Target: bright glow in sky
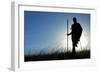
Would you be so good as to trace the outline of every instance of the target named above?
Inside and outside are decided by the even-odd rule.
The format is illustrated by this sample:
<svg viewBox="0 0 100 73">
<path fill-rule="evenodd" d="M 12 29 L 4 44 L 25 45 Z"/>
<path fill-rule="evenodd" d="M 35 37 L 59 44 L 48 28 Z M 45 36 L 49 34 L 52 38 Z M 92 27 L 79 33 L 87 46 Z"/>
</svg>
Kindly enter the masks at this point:
<svg viewBox="0 0 100 73">
<path fill-rule="evenodd" d="M 24 51 L 25 55 L 32 54 L 39 54 L 40 52 L 49 53 L 57 51 L 61 51 L 59 52 L 65 51 L 67 50 L 67 34 L 66 36 L 67 32 L 67 18 L 69 23 L 68 26 L 69 33 L 72 30 L 70 29 L 72 24 L 73 24 L 73 17 L 76 17 L 78 22 L 80 23 L 83 28 L 83 31 L 81 39 L 80 38 L 81 43 L 79 42 L 77 50 L 84 49 L 90 49 L 90 14 L 71 13 L 67 13 L 51 12 L 44 12 L 28 11 L 24 11 Z M 69 39 L 68 42 L 68 47 L 69 47 L 68 49 L 71 50 L 72 46 L 71 37 L 70 35 L 68 38 Z"/>
</svg>

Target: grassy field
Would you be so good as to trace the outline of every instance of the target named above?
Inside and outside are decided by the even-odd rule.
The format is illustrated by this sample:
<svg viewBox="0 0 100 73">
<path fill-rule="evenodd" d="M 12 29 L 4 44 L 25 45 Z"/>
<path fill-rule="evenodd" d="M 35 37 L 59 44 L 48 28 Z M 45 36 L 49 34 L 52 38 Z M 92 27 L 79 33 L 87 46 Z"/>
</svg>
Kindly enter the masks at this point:
<svg viewBox="0 0 100 73">
<path fill-rule="evenodd" d="M 82 50 L 84 51 L 77 52 L 74 54 L 71 53 L 73 52 L 65 52 L 61 53 L 57 52 L 49 54 L 44 54 L 34 55 L 26 56 L 28 55 L 24 56 L 24 60 L 25 62 L 32 61 L 39 61 L 52 60 L 58 60 L 71 59 L 83 59 L 90 58 L 90 50 Z"/>
</svg>

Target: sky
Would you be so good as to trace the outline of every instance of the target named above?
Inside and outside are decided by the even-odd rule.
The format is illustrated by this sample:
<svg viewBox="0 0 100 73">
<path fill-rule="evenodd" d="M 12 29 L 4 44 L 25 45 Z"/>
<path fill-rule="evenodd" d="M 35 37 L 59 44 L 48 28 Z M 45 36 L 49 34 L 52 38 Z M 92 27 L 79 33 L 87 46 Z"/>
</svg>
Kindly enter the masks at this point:
<svg viewBox="0 0 100 73">
<path fill-rule="evenodd" d="M 49 53 L 53 51 L 65 51 L 67 47 L 67 37 L 68 39 L 68 43 L 69 45 L 68 46 L 70 50 L 72 47 L 71 39 L 70 35 L 68 38 L 66 34 L 67 34 L 67 19 L 68 21 L 68 32 L 69 32 L 72 30 L 70 29 L 72 24 L 73 24 L 73 17 L 76 17 L 78 22 L 80 23 L 83 29 L 83 31 L 82 36 L 80 41 L 81 41 L 82 46 L 79 46 L 80 49 L 80 47 L 83 48 L 90 48 L 90 14 L 76 13 L 69 13 L 53 12 L 47 12 L 31 11 L 24 11 L 24 53 L 25 55 L 34 54 L 39 54 L 40 52 Z"/>
</svg>

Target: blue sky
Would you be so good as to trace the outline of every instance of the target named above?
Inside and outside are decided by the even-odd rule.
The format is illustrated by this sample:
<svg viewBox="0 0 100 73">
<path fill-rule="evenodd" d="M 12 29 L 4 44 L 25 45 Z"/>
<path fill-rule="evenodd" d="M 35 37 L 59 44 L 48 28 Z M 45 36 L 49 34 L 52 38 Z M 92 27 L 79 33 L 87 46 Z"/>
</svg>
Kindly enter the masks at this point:
<svg viewBox="0 0 100 73">
<path fill-rule="evenodd" d="M 51 48 L 54 48 L 56 43 L 58 43 L 58 41 L 62 41 L 65 37 L 68 37 L 66 36 L 67 32 L 67 18 L 69 23 L 69 25 L 68 23 L 69 28 L 68 30 L 70 31 L 71 26 L 73 22 L 72 20 L 74 16 L 75 17 L 76 17 L 78 22 L 80 23 L 83 28 L 85 34 L 84 34 L 88 39 L 90 36 L 90 14 L 86 14 L 74 13 L 66 13 L 50 12 L 45 12 L 29 11 L 24 11 L 24 52 L 26 55 L 30 53 L 33 54 L 41 53 L 40 52 L 41 50 L 45 50 L 43 51 L 48 52 L 50 49 L 51 51 Z M 52 47 L 50 48 L 48 49 L 48 47 Z M 89 39 L 88 41 L 90 41 Z"/>
</svg>

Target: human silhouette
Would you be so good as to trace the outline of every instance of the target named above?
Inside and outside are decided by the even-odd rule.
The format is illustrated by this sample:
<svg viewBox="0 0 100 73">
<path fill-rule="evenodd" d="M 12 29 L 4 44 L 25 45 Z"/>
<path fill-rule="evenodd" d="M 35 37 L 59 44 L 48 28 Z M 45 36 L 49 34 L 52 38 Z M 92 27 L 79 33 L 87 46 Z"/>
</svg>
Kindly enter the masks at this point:
<svg viewBox="0 0 100 73">
<path fill-rule="evenodd" d="M 80 23 L 77 22 L 77 18 L 75 17 L 73 17 L 73 24 L 71 26 L 71 32 L 66 35 L 71 35 L 72 41 L 72 47 L 73 45 L 72 49 L 72 53 L 75 54 L 76 53 L 75 48 L 75 46 L 76 48 L 79 40 L 80 42 L 81 33 L 82 35 L 82 30 L 83 30 L 80 24 Z"/>
</svg>

